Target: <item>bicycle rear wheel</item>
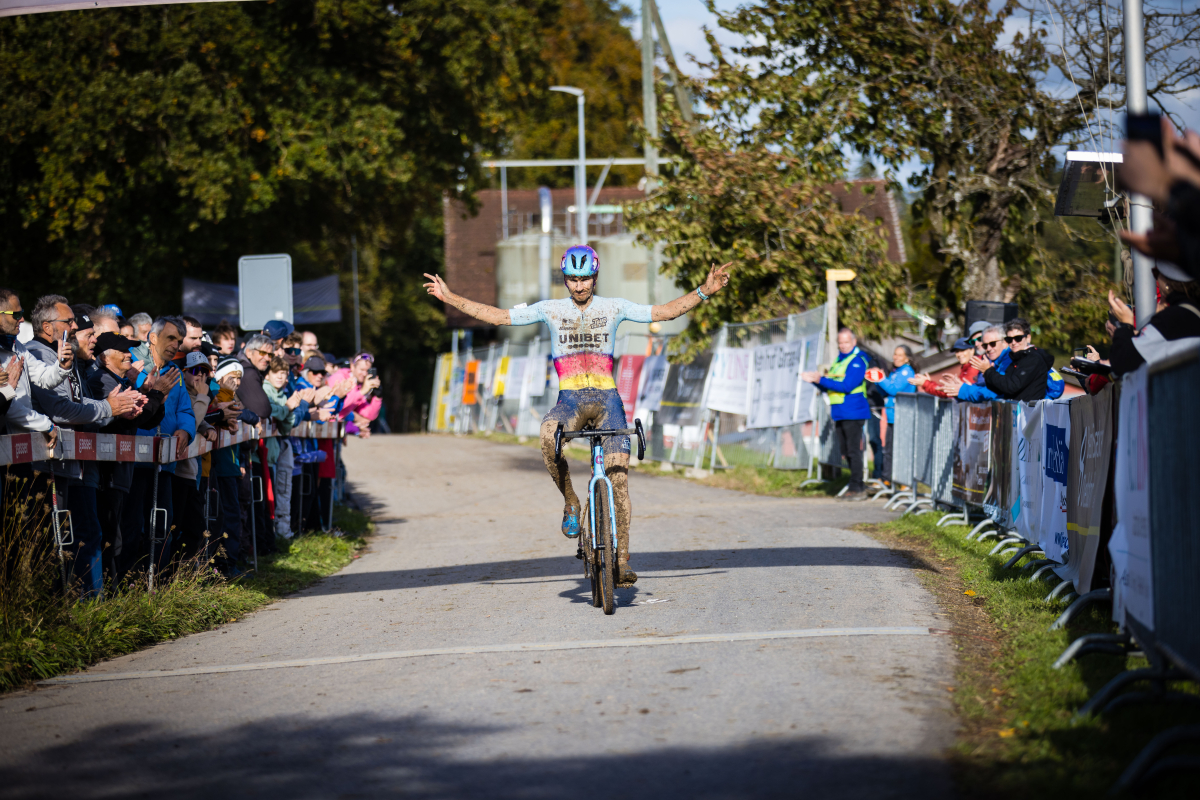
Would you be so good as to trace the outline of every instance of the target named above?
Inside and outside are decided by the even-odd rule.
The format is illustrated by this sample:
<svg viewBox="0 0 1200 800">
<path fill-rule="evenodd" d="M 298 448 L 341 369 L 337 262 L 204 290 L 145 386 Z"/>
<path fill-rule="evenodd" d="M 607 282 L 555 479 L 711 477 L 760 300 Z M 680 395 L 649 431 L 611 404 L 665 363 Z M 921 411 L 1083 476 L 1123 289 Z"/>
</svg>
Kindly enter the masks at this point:
<svg viewBox="0 0 1200 800">
<path fill-rule="evenodd" d="M 612 545 L 611 523 L 608 499 L 604 490 L 605 486 L 601 485 L 594 498 L 595 502 L 596 540 L 595 563 L 597 578 L 593 583 L 593 587 L 599 584 L 601 602 L 596 605 L 602 606 L 605 614 L 610 615 L 615 613 L 614 580 L 615 555 Z"/>
</svg>

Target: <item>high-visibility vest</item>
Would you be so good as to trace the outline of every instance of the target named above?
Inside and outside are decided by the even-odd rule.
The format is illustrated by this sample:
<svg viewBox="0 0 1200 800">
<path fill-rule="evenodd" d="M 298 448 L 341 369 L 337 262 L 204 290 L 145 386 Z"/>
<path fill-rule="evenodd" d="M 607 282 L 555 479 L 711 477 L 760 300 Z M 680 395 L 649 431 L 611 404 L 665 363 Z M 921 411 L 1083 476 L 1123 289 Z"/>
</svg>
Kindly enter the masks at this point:
<svg viewBox="0 0 1200 800">
<path fill-rule="evenodd" d="M 826 374 L 827 377 L 838 381 L 844 380 L 849 366 L 853 360 L 861 355 L 857 347 L 846 357 L 836 361 L 831 365 Z M 846 397 L 845 393 L 828 390 L 826 394 L 830 404 L 840 404 L 844 402 Z M 849 393 L 866 395 L 865 380 Z"/>
</svg>

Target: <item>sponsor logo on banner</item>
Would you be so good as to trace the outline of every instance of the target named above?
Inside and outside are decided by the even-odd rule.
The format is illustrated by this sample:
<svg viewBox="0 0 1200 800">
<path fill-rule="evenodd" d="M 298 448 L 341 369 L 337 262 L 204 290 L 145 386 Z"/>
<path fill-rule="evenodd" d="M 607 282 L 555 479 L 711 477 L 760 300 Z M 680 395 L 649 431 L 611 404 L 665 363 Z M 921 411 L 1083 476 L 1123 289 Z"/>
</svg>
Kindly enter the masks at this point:
<svg viewBox="0 0 1200 800">
<path fill-rule="evenodd" d="M 116 461 L 115 434 L 96 434 L 96 442 L 97 460 L 106 461 Z"/>
<path fill-rule="evenodd" d="M 96 444 L 96 434 L 92 433 L 76 432 L 75 439 L 75 450 L 74 459 L 84 461 L 93 461 L 97 460 Z"/>
<path fill-rule="evenodd" d="M 1045 471 L 1046 476 L 1065 487 L 1068 475 L 1068 439 L 1066 430 L 1060 427 L 1047 424 L 1045 428 L 1045 446 L 1046 450 Z"/>
<path fill-rule="evenodd" d="M 33 458 L 31 434 L 25 433 L 11 436 L 12 448 L 12 463 L 16 464 L 32 462 Z"/>
<path fill-rule="evenodd" d="M 115 435 L 116 460 L 120 462 L 131 462 L 135 461 L 136 445 L 136 440 L 134 436 L 128 435 Z"/>
</svg>

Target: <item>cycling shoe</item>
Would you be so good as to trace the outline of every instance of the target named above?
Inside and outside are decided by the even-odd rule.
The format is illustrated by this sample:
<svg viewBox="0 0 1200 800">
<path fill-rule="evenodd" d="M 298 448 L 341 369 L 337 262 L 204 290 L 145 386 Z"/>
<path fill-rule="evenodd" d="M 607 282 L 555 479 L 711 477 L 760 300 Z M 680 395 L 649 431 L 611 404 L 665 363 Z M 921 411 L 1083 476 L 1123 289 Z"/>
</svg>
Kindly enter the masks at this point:
<svg viewBox="0 0 1200 800">
<path fill-rule="evenodd" d="M 629 568 L 628 564 L 619 564 L 619 578 L 618 583 L 622 585 L 631 585 L 637 582 L 637 574 Z"/>
<path fill-rule="evenodd" d="M 579 510 L 569 507 L 564 512 L 562 527 L 562 532 L 564 536 L 570 539 L 577 538 L 580 534 L 580 527 Z"/>
</svg>

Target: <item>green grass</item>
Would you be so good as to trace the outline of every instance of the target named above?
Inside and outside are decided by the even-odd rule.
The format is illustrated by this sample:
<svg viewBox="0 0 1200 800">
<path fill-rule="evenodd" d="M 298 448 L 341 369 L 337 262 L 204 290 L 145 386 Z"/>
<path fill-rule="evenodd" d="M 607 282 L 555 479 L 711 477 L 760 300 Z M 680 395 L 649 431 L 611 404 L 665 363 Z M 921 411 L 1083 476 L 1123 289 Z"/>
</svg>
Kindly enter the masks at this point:
<svg viewBox="0 0 1200 800">
<path fill-rule="evenodd" d="M 341 537 L 315 533 L 280 542 L 281 552 L 259 559 L 259 572 L 248 578 L 227 582 L 208 568 L 185 565 L 151 595 L 143 581 L 109 593 L 104 600 L 72 603 L 49 591 L 53 580 L 46 580 L 46 572 L 30 577 L 36 589 L 19 608 L 5 609 L 4 622 L 0 629 L 0 691 L 7 691 L 176 637 L 207 630 L 235 619 L 337 571 L 350 562 L 364 546 L 373 526 L 366 514 L 342 506 L 335 509 L 335 526 L 345 534 Z M 49 572 L 51 576 L 57 567 L 51 562 Z"/>
<path fill-rule="evenodd" d="M 1076 797 L 1105 795 L 1131 760 L 1153 736 L 1171 725 L 1198 721 L 1197 709 L 1170 705 L 1140 704 L 1100 717 L 1075 720 L 1075 711 L 1109 680 L 1124 670 L 1149 666 L 1143 657 L 1090 654 L 1056 671 L 1051 665 L 1072 640 L 1087 633 L 1116 631 L 1108 604 L 1092 605 L 1064 630 L 1052 631 L 1048 628 L 1067 605 L 1043 602 L 1052 584 L 1029 582 L 1030 571 L 1000 568 L 1008 557 L 988 555 L 996 541 L 967 542 L 965 527 L 936 528 L 937 514 L 904 517 L 882 525 L 863 527 L 914 558 L 924 579 L 956 619 L 956 646 L 963 657 L 952 696 L 964 726 L 954 753 L 964 797 Z M 1194 797 L 1194 777 L 1160 780 L 1149 787 L 1148 797 Z M 981 612 L 983 628 L 972 624 L 969 612 Z M 1195 689 L 1177 683 L 1171 688 L 1195 693 Z M 995 644 L 979 645 L 986 638 Z"/>
</svg>

